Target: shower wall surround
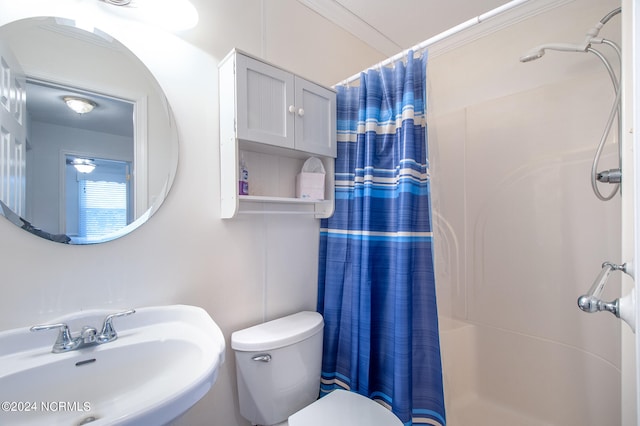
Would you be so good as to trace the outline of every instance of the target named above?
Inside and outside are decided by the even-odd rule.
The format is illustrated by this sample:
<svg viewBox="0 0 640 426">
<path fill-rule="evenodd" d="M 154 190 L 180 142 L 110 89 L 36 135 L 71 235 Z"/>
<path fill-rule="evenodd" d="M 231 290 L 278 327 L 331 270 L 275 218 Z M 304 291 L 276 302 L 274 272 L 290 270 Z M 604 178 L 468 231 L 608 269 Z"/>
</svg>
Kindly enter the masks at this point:
<svg viewBox="0 0 640 426">
<path fill-rule="evenodd" d="M 548 52 L 543 59 L 524 65 L 517 59 L 532 46 L 556 41 L 581 41 L 586 31 L 611 10 L 620 5 L 617 1 L 583 0 L 570 3 L 433 58 L 429 64 L 433 192 L 437 226 L 436 268 L 440 314 L 476 324 L 479 336 L 493 336 L 480 342 L 476 384 L 480 397 L 538 419 L 543 424 L 621 424 L 621 322 L 608 313 L 588 315 L 578 310 L 576 299 L 589 288 L 605 260 L 621 261 L 621 196 L 605 203 L 596 198 L 590 188 L 591 163 L 615 96 L 607 73 L 595 56 L 585 54 Z M 603 298 L 611 301 L 620 295 L 620 275 L 613 275 Z M 617 165 L 615 144 L 609 143 L 600 168 L 607 169 Z M 603 29 L 601 35 L 620 43 L 620 18 Z M 592 373 L 606 378 L 596 384 L 585 366 L 601 366 Z M 517 351 L 525 347 L 533 351 L 524 355 Z"/>
</svg>

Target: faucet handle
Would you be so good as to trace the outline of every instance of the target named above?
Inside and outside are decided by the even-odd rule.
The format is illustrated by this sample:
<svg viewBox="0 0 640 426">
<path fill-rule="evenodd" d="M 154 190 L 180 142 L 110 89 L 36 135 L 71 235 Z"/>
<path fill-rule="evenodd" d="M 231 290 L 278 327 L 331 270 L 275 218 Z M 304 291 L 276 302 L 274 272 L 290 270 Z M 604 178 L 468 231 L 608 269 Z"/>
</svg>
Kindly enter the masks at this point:
<svg viewBox="0 0 640 426">
<path fill-rule="evenodd" d="M 59 332 L 56 341 L 53 346 L 52 352 L 57 353 L 63 352 L 71 350 L 75 348 L 80 344 L 79 340 L 72 338 L 71 333 L 66 323 L 57 323 L 55 324 L 47 324 L 37 325 L 30 328 L 30 331 L 38 331 L 54 329 L 59 329 Z"/>
<path fill-rule="evenodd" d="M 113 326 L 113 319 L 119 317 L 126 316 L 135 313 L 135 309 L 130 309 L 130 310 L 114 313 L 106 316 L 103 323 L 102 329 L 99 336 L 95 337 L 100 343 L 104 343 L 116 340 L 118 336 Z"/>
</svg>

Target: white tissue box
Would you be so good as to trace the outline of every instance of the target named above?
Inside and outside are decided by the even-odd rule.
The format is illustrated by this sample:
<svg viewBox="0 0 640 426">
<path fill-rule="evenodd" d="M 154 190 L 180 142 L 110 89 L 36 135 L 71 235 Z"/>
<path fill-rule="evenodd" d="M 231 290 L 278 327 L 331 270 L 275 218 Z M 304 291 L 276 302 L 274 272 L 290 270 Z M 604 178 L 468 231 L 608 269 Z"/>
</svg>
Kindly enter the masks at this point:
<svg viewBox="0 0 640 426">
<path fill-rule="evenodd" d="M 296 197 L 306 199 L 324 200 L 325 173 L 320 173 L 300 172 L 296 178 Z"/>
</svg>

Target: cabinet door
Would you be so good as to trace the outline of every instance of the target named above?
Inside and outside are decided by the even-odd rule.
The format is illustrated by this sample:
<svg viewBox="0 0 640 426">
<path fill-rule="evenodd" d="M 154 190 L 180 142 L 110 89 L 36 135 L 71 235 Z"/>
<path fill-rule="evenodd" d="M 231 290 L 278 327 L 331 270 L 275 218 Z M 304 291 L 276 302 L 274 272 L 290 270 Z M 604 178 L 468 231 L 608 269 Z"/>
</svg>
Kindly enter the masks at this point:
<svg viewBox="0 0 640 426">
<path fill-rule="evenodd" d="M 301 78 L 295 77 L 295 108 L 296 122 L 295 126 L 296 138 L 295 149 L 325 156 L 337 157 L 336 143 L 337 132 L 336 121 L 336 94 L 332 91 Z"/>
<path fill-rule="evenodd" d="M 244 139 L 289 148 L 294 148 L 294 116 L 293 112 L 294 98 L 294 75 L 240 54 L 236 58 L 237 98 L 237 138 Z"/>
</svg>

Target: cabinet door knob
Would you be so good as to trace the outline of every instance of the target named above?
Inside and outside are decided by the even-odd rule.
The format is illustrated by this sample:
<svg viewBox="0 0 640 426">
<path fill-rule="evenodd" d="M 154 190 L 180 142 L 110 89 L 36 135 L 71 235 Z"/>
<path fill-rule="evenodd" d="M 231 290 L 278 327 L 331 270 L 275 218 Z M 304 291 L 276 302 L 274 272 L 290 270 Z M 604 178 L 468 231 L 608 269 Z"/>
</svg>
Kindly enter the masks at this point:
<svg viewBox="0 0 640 426">
<path fill-rule="evenodd" d="M 294 105 L 290 105 L 288 109 L 289 112 L 291 113 L 295 113 L 296 111 L 296 109 Z"/>
<path fill-rule="evenodd" d="M 304 109 L 302 108 L 301 107 L 298 111 L 298 116 L 300 116 L 300 117 L 304 116 Z"/>
</svg>

